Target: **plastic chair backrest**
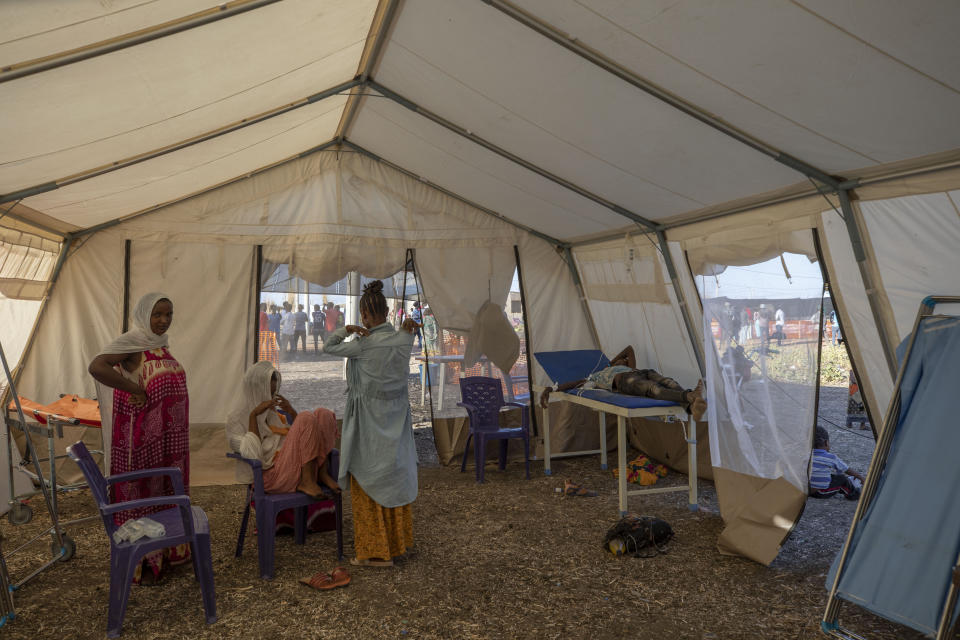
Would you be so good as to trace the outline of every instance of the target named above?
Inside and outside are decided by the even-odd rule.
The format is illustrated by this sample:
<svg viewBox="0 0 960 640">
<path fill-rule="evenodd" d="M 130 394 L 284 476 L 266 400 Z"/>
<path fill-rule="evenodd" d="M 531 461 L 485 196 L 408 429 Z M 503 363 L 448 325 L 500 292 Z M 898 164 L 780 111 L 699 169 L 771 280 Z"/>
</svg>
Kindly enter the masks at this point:
<svg viewBox="0 0 960 640">
<path fill-rule="evenodd" d="M 460 385 L 462 402 L 471 405 L 474 409 L 470 414 L 470 426 L 473 431 L 496 431 L 500 429 L 499 414 L 504 404 L 503 392 L 500 379 L 479 376 L 460 378 Z"/>
<path fill-rule="evenodd" d="M 110 504 L 107 484 L 103 475 L 86 446 L 83 442 L 76 442 L 65 449 L 69 456 L 80 468 L 86 480 L 92 495 L 99 509 Z M 101 515 L 109 537 L 113 535 L 116 526 L 112 515 Z"/>
</svg>

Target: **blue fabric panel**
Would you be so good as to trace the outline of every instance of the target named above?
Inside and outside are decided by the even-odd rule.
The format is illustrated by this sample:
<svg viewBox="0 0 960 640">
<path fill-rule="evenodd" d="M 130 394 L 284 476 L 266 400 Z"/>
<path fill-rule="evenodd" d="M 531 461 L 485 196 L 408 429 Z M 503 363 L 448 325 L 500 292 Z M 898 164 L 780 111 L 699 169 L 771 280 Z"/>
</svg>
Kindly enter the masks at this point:
<svg viewBox="0 0 960 640">
<path fill-rule="evenodd" d="M 573 350 L 569 351 L 539 352 L 534 354 L 538 362 L 553 382 L 560 383 L 570 382 L 587 378 L 590 374 L 610 366 L 608 358 L 599 350 Z"/>
<path fill-rule="evenodd" d="M 901 413 L 874 500 L 856 527 L 837 594 L 877 614 L 928 634 L 935 633 L 960 547 L 960 511 L 956 494 L 960 481 L 960 418 L 956 405 L 958 377 L 960 373 L 960 320 L 931 318 L 922 320 L 901 384 Z M 839 560 L 839 554 L 827 578 L 827 589 L 831 586 Z M 904 344 L 898 350 L 898 357 L 903 358 Z"/>
<path fill-rule="evenodd" d="M 620 394 L 600 389 L 591 389 L 587 390 L 577 389 L 573 389 L 565 392 L 571 395 L 576 395 L 624 408 L 645 408 L 665 406 L 679 406 L 678 403 L 668 401 L 636 396 Z"/>
</svg>

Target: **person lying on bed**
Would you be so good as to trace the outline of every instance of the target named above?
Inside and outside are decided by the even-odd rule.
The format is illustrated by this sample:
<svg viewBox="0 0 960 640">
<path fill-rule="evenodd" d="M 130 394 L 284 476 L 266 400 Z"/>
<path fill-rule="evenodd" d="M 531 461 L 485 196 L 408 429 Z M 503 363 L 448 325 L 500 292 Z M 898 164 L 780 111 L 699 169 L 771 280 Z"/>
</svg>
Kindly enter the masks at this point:
<svg viewBox="0 0 960 640">
<path fill-rule="evenodd" d="M 602 389 L 623 394 L 668 401 L 686 405 L 687 409 L 696 420 L 700 420 L 706 409 L 706 403 L 703 397 L 703 384 L 701 380 L 695 389 L 685 389 L 674 380 L 664 376 L 652 369 L 637 369 L 633 347 L 629 345 L 612 359 L 609 366 L 591 374 L 587 378 L 558 384 L 543 391 L 540 398 L 541 407 L 546 408 L 551 391 L 565 391 L 581 387 Z"/>
</svg>

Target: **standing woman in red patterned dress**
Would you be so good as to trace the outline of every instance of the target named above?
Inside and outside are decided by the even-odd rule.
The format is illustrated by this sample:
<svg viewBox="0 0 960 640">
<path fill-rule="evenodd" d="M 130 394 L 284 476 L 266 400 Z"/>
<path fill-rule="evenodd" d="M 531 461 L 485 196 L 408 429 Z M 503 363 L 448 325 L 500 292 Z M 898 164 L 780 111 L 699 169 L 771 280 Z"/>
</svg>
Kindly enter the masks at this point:
<svg viewBox="0 0 960 640">
<path fill-rule="evenodd" d="M 154 292 L 142 296 L 133 313 L 134 327 L 105 347 L 90 363 L 88 370 L 98 384 L 105 454 L 105 467 L 111 475 L 126 472 L 159 467 L 177 467 L 182 471 L 184 486 L 189 494 L 189 404 L 185 371 L 169 352 L 167 331 L 172 323 L 174 306 L 166 295 Z M 174 494 L 169 478 L 159 476 L 114 485 L 112 500 L 116 502 Z M 143 576 L 148 583 L 158 581 L 165 564 L 180 564 L 191 559 L 188 544 L 150 553 L 143 560 L 149 571 L 143 572 L 143 564 L 134 576 L 137 584 Z M 115 524 L 146 516 L 164 507 L 153 507 L 123 512 L 115 515 Z"/>
</svg>

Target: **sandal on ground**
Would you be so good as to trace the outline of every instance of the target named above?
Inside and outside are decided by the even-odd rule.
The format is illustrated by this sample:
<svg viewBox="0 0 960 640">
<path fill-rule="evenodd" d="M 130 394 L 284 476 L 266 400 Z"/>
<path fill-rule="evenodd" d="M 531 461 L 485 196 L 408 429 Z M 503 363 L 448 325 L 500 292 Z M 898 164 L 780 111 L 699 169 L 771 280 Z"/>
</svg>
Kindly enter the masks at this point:
<svg viewBox="0 0 960 640">
<path fill-rule="evenodd" d="M 391 567 L 395 565 L 392 560 L 375 560 L 367 558 L 361 558 L 355 557 L 350 559 L 350 564 L 356 566 L 381 567 Z"/>
<path fill-rule="evenodd" d="M 300 578 L 299 582 L 318 590 L 327 590 L 348 585 L 350 581 L 350 577 L 343 567 L 338 567 L 330 574 L 321 571 L 308 578 Z"/>
<path fill-rule="evenodd" d="M 568 496 L 587 497 L 593 497 L 597 496 L 597 492 L 588 490 L 577 484 L 567 479 L 564 486 L 564 495 Z"/>
</svg>

